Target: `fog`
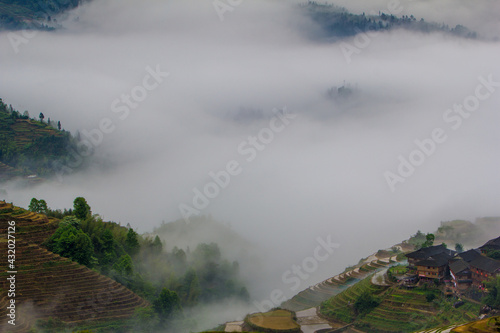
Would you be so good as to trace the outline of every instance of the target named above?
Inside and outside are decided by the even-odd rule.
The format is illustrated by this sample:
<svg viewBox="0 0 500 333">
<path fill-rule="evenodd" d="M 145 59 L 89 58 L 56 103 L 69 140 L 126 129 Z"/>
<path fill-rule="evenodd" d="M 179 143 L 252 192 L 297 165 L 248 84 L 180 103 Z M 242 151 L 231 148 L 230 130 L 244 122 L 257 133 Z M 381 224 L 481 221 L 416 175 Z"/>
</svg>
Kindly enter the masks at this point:
<svg viewBox="0 0 500 333">
<path fill-rule="evenodd" d="M 61 31 L 40 32 L 13 48 L 7 33 L 0 34 L 0 97 L 21 111 L 29 110 L 32 116 L 42 112 L 72 132 L 98 129 L 103 118 L 111 119 L 114 129 L 95 147 L 95 163 L 84 172 L 73 173 L 30 189 L 8 184 L 9 201 L 27 208 L 31 197 L 44 198 L 52 208 L 69 208 L 77 195 L 85 197 L 94 211 L 106 219 L 131 225 L 140 232 L 149 232 L 162 222 L 181 219 L 180 204 L 193 206 L 194 191 L 213 181 L 209 173 L 226 170 L 229 161 L 236 161 L 239 169 L 200 212 L 228 224 L 265 254 L 268 262 L 252 269 L 250 294 L 257 300 L 269 299 L 270 290 L 281 289 L 287 297 L 338 272 L 380 248 L 387 248 L 419 230 L 434 231 L 441 221 L 499 215 L 500 192 L 498 141 L 500 93 L 498 85 L 461 123 L 444 118 L 446 110 L 474 95 L 481 78 L 500 82 L 499 43 L 490 40 L 499 35 L 498 2 L 448 1 L 402 1 L 403 13 L 450 25 L 463 24 L 478 32 L 485 39 L 467 40 L 440 34 L 423 34 L 399 30 L 375 35 L 347 60 L 339 44 L 308 39 L 306 31 L 313 33 L 317 27 L 294 9 L 293 1 L 248 1 L 224 13 L 222 22 L 210 1 L 96 0 L 70 14 Z M 327 238 L 340 245 L 295 291 L 282 281 L 282 273 L 313 255 L 318 237 Z M 429 139 L 438 127 L 446 137 L 403 182 L 396 182 L 392 190 L 385 177 L 386 172 L 398 173 L 399 154 L 406 158 L 419 147 L 413 141 Z M 146 74 L 158 70 L 166 73 L 138 104 L 118 113 L 113 102 L 142 84 Z M 354 13 L 388 8 L 385 1 L 338 1 Z M 346 98 L 327 98 L 329 88 L 341 87 L 344 83 L 352 86 L 354 92 Z M 261 133 L 266 142 L 253 149 L 249 138 Z M 281 127 L 269 137 L 271 122 Z"/>
</svg>

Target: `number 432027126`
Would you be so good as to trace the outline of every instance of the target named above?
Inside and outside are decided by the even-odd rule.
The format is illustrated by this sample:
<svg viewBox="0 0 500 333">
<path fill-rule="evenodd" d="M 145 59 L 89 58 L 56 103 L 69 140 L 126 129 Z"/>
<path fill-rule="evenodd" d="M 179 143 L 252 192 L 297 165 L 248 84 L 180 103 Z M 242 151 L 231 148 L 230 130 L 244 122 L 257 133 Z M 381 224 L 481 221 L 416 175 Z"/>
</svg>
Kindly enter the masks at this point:
<svg viewBox="0 0 500 333">
<path fill-rule="evenodd" d="M 15 221 L 9 221 L 8 224 L 9 224 L 8 229 L 8 260 L 10 270 L 15 268 L 14 264 L 15 260 L 15 246 L 16 248 L 15 239 Z"/>
</svg>

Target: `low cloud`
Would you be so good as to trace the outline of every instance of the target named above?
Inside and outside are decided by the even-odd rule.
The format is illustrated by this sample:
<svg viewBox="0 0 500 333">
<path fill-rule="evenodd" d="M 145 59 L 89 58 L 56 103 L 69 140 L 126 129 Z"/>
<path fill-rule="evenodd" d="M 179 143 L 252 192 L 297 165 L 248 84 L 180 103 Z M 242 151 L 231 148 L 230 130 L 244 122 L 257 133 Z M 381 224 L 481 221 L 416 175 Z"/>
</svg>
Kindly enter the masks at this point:
<svg viewBox="0 0 500 333">
<path fill-rule="evenodd" d="M 179 204 L 192 202 L 194 188 L 200 188 L 211 181 L 210 173 L 226 169 L 228 161 L 237 160 L 243 170 L 200 212 L 231 224 L 233 229 L 265 250 L 271 263 L 252 275 L 254 295 L 258 299 L 265 299 L 273 289 L 287 290 L 287 297 L 294 295 L 281 281 L 281 274 L 314 250 L 316 237 L 328 234 L 341 246 L 304 283 L 304 288 L 336 273 L 379 248 L 389 246 L 420 230 L 433 231 L 441 220 L 499 215 L 498 140 L 500 92 L 492 93 L 449 139 L 393 193 L 384 179 L 384 172 L 397 166 L 399 154 L 407 155 L 415 148 L 414 141 L 428 137 L 433 129 L 443 125 L 443 112 L 473 93 L 480 75 L 500 82 L 498 62 L 499 44 L 495 42 L 402 31 L 380 33 L 347 64 L 338 43 L 322 43 L 306 38 L 303 29 L 315 30 L 314 23 L 299 14 L 289 2 L 246 1 L 229 12 L 221 22 L 211 2 L 105 1 L 94 1 L 73 13 L 62 31 L 40 32 L 14 52 L 5 32 L 0 34 L 0 97 L 21 111 L 41 112 L 73 132 L 98 128 L 101 120 L 108 117 L 117 128 L 105 136 L 95 151 L 100 163 L 85 172 L 65 176 L 63 181 L 50 181 L 29 190 L 8 184 L 9 200 L 26 207 L 32 197 L 44 198 L 52 208 L 71 207 L 75 197 L 82 195 L 103 218 L 127 224 L 146 233 L 162 222 L 182 219 Z M 463 24 L 480 33 L 498 33 L 498 18 L 492 17 L 494 2 L 471 5 L 463 0 L 455 11 L 454 1 L 406 2 L 405 10 L 429 21 Z M 238 151 L 238 146 L 268 126 L 274 110 L 284 108 L 298 116 L 248 163 Z M 158 66 L 170 75 L 122 120 L 112 107 L 113 101 L 142 83 L 146 68 Z M 387 4 L 383 1 L 339 2 L 350 10 L 370 12 Z M 344 101 L 328 97 L 328 90 L 349 85 L 357 90 Z"/>
</svg>

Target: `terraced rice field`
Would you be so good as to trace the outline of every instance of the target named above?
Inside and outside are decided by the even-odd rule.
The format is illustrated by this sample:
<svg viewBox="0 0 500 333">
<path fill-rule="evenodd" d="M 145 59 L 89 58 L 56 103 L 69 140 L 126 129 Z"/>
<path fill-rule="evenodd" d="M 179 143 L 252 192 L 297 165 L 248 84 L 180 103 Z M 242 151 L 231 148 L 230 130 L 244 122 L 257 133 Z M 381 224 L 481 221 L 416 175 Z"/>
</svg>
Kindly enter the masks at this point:
<svg viewBox="0 0 500 333">
<path fill-rule="evenodd" d="M 299 311 L 318 306 L 323 302 L 340 293 L 367 276 L 383 268 L 391 265 L 395 263 L 396 257 L 395 256 L 382 260 L 377 259 L 365 263 L 360 266 L 341 274 L 335 276 L 319 283 L 302 291 L 291 299 L 283 303 L 280 307 L 293 311 Z"/>
<path fill-rule="evenodd" d="M 324 315 L 347 324 L 352 322 L 355 318 L 354 312 L 352 308 L 357 299 L 362 293 L 367 292 L 374 295 L 379 295 L 389 288 L 388 287 L 375 285 L 371 283 L 371 276 L 370 276 L 359 282 L 322 304 L 319 311 Z"/>
<path fill-rule="evenodd" d="M 14 220 L 16 224 L 16 293 L 15 298 L 18 317 L 15 327 L 9 325 L 9 332 L 26 332 L 31 325 L 38 319 L 57 318 L 68 324 L 77 324 L 89 321 L 104 321 L 121 319 L 130 317 L 136 308 L 148 305 L 146 301 L 116 282 L 68 259 L 51 252 L 41 246 L 42 242 L 54 232 L 57 227 L 58 221 L 54 219 L 49 219 L 44 215 L 33 213 L 4 202 L 0 201 L 0 232 L 3 236 L 7 234 L 8 221 Z M 7 295 L 8 286 L 7 281 L 7 246 L 6 237 L 2 236 L 0 244 L 1 257 L 0 286 L 0 317 L 6 318 L 8 303 L 10 299 Z M 0 331 L 6 331 L 6 327 L 0 327 Z"/>
<path fill-rule="evenodd" d="M 429 292 L 440 293 L 436 290 L 432 291 L 419 289 L 408 290 L 395 284 L 389 285 L 383 285 L 374 284 L 371 276 L 361 281 L 323 303 L 320 308 L 320 313 L 324 316 L 340 323 L 354 323 L 356 328 L 366 332 L 382 332 L 386 333 L 393 332 L 414 332 L 423 327 L 434 327 L 449 324 L 445 327 L 430 329 L 424 332 L 441 332 L 448 333 L 457 325 L 474 319 L 479 311 L 479 305 L 466 302 L 464 306 L 456 309 L 451 306 L 453 300 L 440 300 L 436 302 L 428 301 L 426 296 Z M 367 292 L 380 300 L 380 304 L 364 316 L 357 316 L 353 306 L 360 295 Z"/>
<path fill-rule="evenodd" d="M 0 163 L 0 181 L 8 180 L 9 179 L 16 176 L 20 175 L 21 173 L 20 171 L 5 164 L 1 162 Z"/>
</svg>

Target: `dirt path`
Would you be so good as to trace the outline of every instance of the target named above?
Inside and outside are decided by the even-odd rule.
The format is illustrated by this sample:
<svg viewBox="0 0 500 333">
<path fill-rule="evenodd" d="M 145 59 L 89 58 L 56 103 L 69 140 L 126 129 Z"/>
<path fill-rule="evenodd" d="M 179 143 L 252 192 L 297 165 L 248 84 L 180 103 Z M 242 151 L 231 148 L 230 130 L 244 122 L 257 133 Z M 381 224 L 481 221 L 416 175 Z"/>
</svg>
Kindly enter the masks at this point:
<svg viewBox="0 0 500 333">
<path fill-rule="evenodd" d="M 230 322 L 226 323 L 225 332 L 242 332 L 242 325 L 245 323 L 242 321 L 239 321 L 235 322 Z"/>
<path fill-rule="evenodd" d="M 313 333 L 320 329 L 332 328 L 332 326 L 325 320 L 317 316 L 316 308 L 311 308 L 296 312 L 298 322 L 301 326 L 301 331 L 304 333 Z"/>
<path fill-rule="evenodd" d="M 372 276 L 371 283 L 375 285 L 384 286 L 391 286 L 391 284 L 388 280 L 387 274 L 388 268 L 386 268 L 376 273 Z"/>
</svg>

